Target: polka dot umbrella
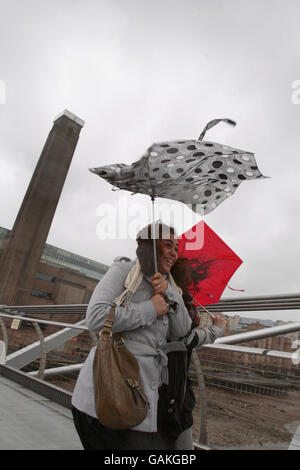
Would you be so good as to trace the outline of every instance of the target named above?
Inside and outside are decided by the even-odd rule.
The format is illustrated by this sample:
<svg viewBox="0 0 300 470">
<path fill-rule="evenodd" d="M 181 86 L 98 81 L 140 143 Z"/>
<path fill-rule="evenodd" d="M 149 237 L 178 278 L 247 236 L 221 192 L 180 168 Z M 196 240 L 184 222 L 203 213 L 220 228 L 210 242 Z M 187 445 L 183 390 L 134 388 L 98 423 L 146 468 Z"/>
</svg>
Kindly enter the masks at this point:
<svg viewBox="0 0 300 470">
<path fill-rule="evenodd" d="M 154 143 L 137 161 L 130 165 L 122 164 L 114 164 L 91 169 L 89 170 L 107 181 L 115 187 L 135 193 L 147 194 L 151 197 L 153 204 L 156 197 L 160 197 L 179 201 L 191 205 L 192 210 L 202 215 L 208 214 L 222 202 L 234 193 L 239 185 L 246 180 L 264 178 L 259 170 L 253 153 L 226 146 L 218 143 L 203 140 L 207 130 L 222 122 L 236 126 L 235 122 L 230 119 L 215 119 L 208 123 L 197 140 L 184 140 L 168 142 Z"/>
</svg>

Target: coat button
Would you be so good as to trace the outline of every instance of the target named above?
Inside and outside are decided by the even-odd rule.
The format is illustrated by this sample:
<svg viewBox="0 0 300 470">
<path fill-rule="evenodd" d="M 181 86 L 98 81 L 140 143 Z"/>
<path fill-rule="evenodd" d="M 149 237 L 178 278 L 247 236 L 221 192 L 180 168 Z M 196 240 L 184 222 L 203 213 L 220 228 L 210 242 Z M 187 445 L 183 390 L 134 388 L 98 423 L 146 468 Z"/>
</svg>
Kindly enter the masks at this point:
<svg viewBox="0 0 300 470">
<path fill-rule="evenodd" d="M 154 390 L 158 387 L 157 386 L 156 382 L 151 382 L 151 385 L 150 386 L 152 390 Z"/>
</svg>

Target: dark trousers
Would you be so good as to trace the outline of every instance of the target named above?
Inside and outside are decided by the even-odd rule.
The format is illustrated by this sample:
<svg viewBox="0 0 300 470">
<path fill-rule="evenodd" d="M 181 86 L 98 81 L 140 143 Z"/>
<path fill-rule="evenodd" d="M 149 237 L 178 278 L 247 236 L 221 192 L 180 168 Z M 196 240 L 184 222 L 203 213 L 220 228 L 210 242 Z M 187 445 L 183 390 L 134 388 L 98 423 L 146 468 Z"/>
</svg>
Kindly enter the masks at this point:
<svg viewBox="0 0 300 470">
<path fill-rule="evenodd" d="M 171 450 L 175 449 L 175 440 L 165 437 L 160 432 L 152 433 L 129 430 L 113 430 L 105 427 L 96 419 L 72 407 L 72 411 L 75 427 L 85 450 Z"/>
</svg>

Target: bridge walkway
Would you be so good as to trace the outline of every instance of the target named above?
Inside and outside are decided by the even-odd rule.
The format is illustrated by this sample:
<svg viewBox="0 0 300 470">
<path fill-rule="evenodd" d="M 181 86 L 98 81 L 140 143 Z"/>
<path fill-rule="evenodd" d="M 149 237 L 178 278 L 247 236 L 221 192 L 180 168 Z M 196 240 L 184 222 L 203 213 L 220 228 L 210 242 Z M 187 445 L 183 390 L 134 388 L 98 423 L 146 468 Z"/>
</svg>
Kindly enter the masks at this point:
<svg viewBox="0 0 300 470">
<path fill-rule="evenodd" d="M 70 410 L 0 375 L 0 450 L 82 450 L 82 446 L 74 427 L 71 412 Z"/>
</svg>

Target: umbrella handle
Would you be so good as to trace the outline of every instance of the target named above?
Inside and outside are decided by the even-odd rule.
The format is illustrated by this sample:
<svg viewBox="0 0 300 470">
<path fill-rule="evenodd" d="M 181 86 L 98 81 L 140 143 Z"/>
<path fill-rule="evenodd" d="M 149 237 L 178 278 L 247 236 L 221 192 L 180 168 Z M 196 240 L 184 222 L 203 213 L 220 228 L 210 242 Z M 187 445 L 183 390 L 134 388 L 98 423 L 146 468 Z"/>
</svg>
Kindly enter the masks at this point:
<svg viewBox="0 0 300 470">
<path fill-rule="evenodd" d="M 157 256 L 156 246 L 155 229 L 155 224 L 154 211 L 154 207 L 155 197 L 153 196 L 151 196 L 152 206 L 152 235 L 153 243 L 154 261 L 154 265 L 155 273 L 159 272 L 158 271 Z"/>
<path fill-rule="evenodd" d="M 203 306 L 194 298 L 193 297 L 193 301 L 197 303 L 198 307 L 199 306 L 208 313 L 209 316 L 214 320 L 215 318 L 216 317 Z"/>
</svg>

